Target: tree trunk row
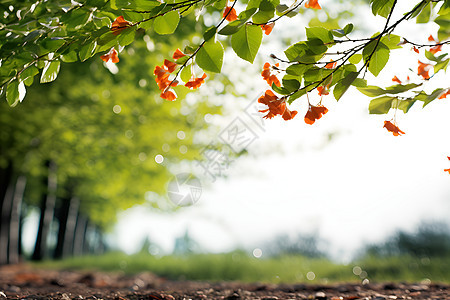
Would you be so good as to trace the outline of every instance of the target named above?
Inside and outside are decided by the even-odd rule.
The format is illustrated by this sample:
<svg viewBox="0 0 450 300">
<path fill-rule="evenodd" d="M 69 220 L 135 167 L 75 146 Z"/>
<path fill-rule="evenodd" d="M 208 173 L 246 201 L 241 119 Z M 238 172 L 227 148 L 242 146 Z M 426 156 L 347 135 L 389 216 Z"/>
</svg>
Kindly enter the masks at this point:
<svg viewBox="0 0 450 300">
<path fill-rule="evenodd" d="M 48 172 L 43 181 L 45 189 L 40 201 L 40 212 L 39 225 L 34 250 L 30 259 L 41 260 L 45 258 L 52 258 L 59 259 L 75 255 L 80 255 L 88 253 L 102 253 L 105 248 L 99 228 L 92 225 L 87 217 L 79 213 L 80 200 L 73 196 L 72 189 L 68 189 L 67 195 L 61 199 L 56 199 L 57 186 L 56 165 L 49 160 L 45 165 Z M 13 166 L 11 162 L 4 168 L 0 168 L 0 265 L 13 264 L 20 262 L 22 251 L 22 227 L 24 211 L 22 204 L 26 188 L 27 178 L 22 175 L 14 177 Z M 53 224 L 58 224 L 56 239 L 56 246 L 51 247 L 48 242 Z"/>
</svg>

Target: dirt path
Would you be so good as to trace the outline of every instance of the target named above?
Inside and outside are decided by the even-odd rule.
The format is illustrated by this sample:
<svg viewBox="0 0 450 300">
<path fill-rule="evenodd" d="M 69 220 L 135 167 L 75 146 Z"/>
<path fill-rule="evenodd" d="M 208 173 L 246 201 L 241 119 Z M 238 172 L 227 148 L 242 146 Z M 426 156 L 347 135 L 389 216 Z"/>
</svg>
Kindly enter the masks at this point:
<svg viewBox="0 0 450 300">
<path fill-rule="evenodd" d="M 273 285 L 269 284 L 245 284 L 234 282 L 223 282 L 217 283 L 182 281 L 170 281 L 157 277 L 150 273 L 144 273 L 132 276 L 126 276 L 122 274 L 112 274 L 108 273 L 36 270 L 24 265 L 0 267 L 0 299 L 108 299 L 194 299 L 223 299 L 227 300 L 244 299 L 274 300 L 279 299 L 316 299 L 320 300 L 357 299 L 375 300 L 392 299 L 450 299 L 450 285 L 430 283 L 412 284 L 389 283 L 349 284 L 351 283 L 324 285 L 308 284 Z"/>
</svg>

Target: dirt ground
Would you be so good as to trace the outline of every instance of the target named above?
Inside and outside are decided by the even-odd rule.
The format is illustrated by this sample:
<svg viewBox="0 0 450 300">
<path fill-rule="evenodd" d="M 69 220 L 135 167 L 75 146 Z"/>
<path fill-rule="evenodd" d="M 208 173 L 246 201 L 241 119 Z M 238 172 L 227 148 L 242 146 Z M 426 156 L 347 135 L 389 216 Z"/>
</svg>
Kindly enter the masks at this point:
<svg viewBox="0 0 450 300">
<path fill-rule="evenodd" d="M 316 299 L 320 300 L 357 299 L 375 300 L 392 299 L 450 299 L 450 285 L 431 283 L 408 284 L 404 283 L 372 283 L 364 284 L 349 283 L 324 285 L 314 284 L 285 284 L 277 285 L 256 283 L 252 284 L 246 284 L 235 282 L 224 282 L 216 283 L 185 281 L 169 281 L 149 273 L 143 273 L 132 276 L 126 276 L 122 274 L 116 274 L 93 272 L 54 271 L 32 269 L 29 265 L 0 266 L 0 299 L 106 299 L 115 299 L 119 300 L 128 299 L 223 299 L 227 300 L 244 299 L 274 300 L 279 299 Z"/>
</svg>

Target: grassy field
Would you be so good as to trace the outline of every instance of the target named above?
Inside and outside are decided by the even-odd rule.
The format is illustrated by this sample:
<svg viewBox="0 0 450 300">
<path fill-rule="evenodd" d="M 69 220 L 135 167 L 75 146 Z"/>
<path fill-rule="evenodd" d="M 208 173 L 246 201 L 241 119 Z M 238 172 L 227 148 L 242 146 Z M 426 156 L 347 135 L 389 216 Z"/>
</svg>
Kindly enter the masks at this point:
<svg viewBox="0 0 450 300">
<path fill-rule="evenodd" d="M 311 259 L 300 256 L 286 256 L 274 258 L 257 259 L 243 252 L 236 252 L 220 254 L 195 254 L 183 256 L 168 255 L 159 257 L 146 254 L 127 255 L 119 252 L 111 252 L 101 256 L 88 256 L 73 258 L 57 261 L 47 261 L 35 264 L 36 267 L 43 268 L 79 270 L 119 271 L 126 273 L 151 272 L 170 279 L 193 280 L 225 281 L 236 280 L 247 282 L 290 283 L 299 282 L 323 283 L 330 282 L 359 282 L 365 279 L 372 281 L 398 281 L 419 282 L 425 280 L 435 282 L 450 282 L 450 258 L 416 258 L 407 256 L 384 258 L 366 258 L 350 264 L 338 264 L 326 259 Z"/>
</svg>

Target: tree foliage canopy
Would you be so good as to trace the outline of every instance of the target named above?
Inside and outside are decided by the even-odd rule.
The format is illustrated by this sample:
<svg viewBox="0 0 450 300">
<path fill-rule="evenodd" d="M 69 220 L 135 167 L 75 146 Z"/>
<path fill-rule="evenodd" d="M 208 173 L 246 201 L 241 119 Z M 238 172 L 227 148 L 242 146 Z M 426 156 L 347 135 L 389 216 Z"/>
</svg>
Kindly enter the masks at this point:
<svg viewBox="0 0 450 300">
<path fill-rule="evenodd" d="M 278 0 L 252 0 L 243 2 L 222 0 L 179 0 L 163 2 L 153 0 L 117 1 L 96 0 L 74 1 L 61 0 L 56 1 L 38 1 L 34 3 L 11 1 L 2 2 L 1 40 L 0 57 L 2 66 L 0 76 L 1 89 L 10 105 L 14 106 L 25 97 L 25 88 L 39 75 L 41 83 L 51 82 L 57 78 L 62 62 L 85 61 L 98 53 L 104 54 L 101 59 L 119 61 L 117 50 L 127 46 L 135 40 L 139 31 L 147 31 L 161 35 L 173 35 L 180 23 L 192 20 L 188 17 L 194 13 L 198 21 L 203 14 L 215 15 L 219 12 L 221 17 L 216 24 L 206 28 L 201 20 L 191 25 L 203 35 L 201 39 L 174 53 L 173 61 L 165 60 L 163 65 L 154 71 L 163 98 L 174 101 L 178 95 L 171 89 L 181 80 L 191 89 L 198 88 L 205 80 L 206 74 L 201 77 L 195 76 L 194 64 L 208 73 L 220 73 L 223 64 L 224 48 L 228 43 L 225 38 L 230 37 L 231 47 L 237 56 L 253 64 L 264 34 L 270 34 L 276 23 L 303 13 L 308 9 L 322 9 L 317 0 L 299 0 L 289 5 Z M 318 91 L 321 96 L 332 92 L 335 99 L 339 100 L 350 86 L 355 86 L 364 94 L 373 98 L 369 106 L 370 113 L 383 114 L 394 108 L 407 112 L 416 101 L 421 101 L 425 105 L 436 99 L 448 95 L 448 87 L 442 87 L 429 94 L 423 91 L 422 85 L 440 71 L 445 71 L 450 59 L 444 51 L 450 34 L 450 5 L 448 1 L 438 0 L 426 0 L 418 1 L 398 19 L 394 20 L 392 16 L 397 4 L 397 0 L 370 0 L 372 14 L 385 18 L 385 26 L 378 32 L 365 38 L 352 38 L 353 24 L 349 23 L 341 28 L 329 28 L 318 26 L 306 28 L 306 40 L 293 43 L 285 52 L 286 58 L 271 57 L 284 65 L 273 65 L 266 68 L 264 77 L 278 95 L 271 99 L 262 98 L 260 102 L 266 103 L 270 100 L 268 119 L 287 109 L 286 102 L 290 103 L 314 90 Z M 411 47 L 418 52 L 423 48 L 425 57 L 419 59 L 417 74 L 423 81 L 406 82 L 394 77 L 396 84 L 386 88 L 369 85 L 365 78 L 366 71 L 376 76 L 388 65 L 390 52 L 403 47 Z M 415 37 L 400 37 L 393 32 L 400 23 L 413 21 L 420 23 L 435 22 L 439 27 L 437 34 L 431 35 L 426 43 L 415 42 Z M 310 125 L 322 115 L 313 111 L 318 109 L 311 105 L 310 114 L 304 118 Z M 275 76 L 280 73 L 284 74 L 281 82 Z"/>
</svg>

